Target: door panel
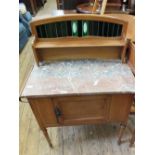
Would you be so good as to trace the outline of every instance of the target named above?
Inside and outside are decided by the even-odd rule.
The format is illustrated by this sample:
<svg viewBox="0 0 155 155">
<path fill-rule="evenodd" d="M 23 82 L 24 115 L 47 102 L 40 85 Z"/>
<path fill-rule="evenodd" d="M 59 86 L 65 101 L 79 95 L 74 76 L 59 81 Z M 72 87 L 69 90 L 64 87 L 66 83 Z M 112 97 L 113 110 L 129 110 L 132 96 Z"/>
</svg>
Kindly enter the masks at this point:
<svg viewBox="0 0 155 155">
<path fill-rule="evenodd" d="M 76 124 L 90 122 L 102 122 L 106 120 L 108 116 L 110 103 L 110 99 L 111 99 L 110 95 L 103 95 L 97 96 L 81 96 L 63 97 L 55 98 L 54 101 L 54 106 L 58 111 L 58 115 L 60 112 L 60 116 L 57 115 L 57 119 L 59 123 L 64 124 L 74 123 Z"/>
</svg>

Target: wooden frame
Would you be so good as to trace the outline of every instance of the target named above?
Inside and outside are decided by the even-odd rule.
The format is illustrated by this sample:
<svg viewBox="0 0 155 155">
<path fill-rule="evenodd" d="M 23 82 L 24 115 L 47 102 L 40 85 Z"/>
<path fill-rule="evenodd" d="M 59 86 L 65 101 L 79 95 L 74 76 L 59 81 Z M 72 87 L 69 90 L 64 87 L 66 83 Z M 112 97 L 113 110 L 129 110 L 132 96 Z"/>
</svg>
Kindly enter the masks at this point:
<svg viewBox="0 0 155 155">
<path fill-rule="evenodd" d="M 128 47 L 128 49 L 127 56 L 128 54 L 127 58 L 127 62 L 131 69 L 134 75 L 135 73 L 135 44 L 131 41 L 130 40 Z"/>
<path fill-rule="evenodd" d="M 118 59 L 122 59 L 122 62 L 124 62 L 124 53 L 127 46 L 126 36 L 128 23 L 125 21 L 118 19 L 114 17 L 107 16 L 93 15 L 92 14 L 85 16 L 87 15 L 79 14 L 71 14 L 73 15 L 69 15 L 54 17 L 50 17 L 37 20 L 31 22 L 31 26 L 32 32 L 35 38 L 34 42 L 32 46 L 34 55 L 37 65 L 39 65 L 39 62 L 46 61 L 55 60 L 59 59 L 61 54 L 61 59 L 65 59 L 68 57 L 70 60 L 70 55 L 72 59 L 91 58 L 96 58 L 105 59 L 111 56 L 111 53 L 108 57 L 106 52 L 104 52 L 108 47 L 113 53 L 112 58 L 114 57 Z M 122 25 L 122 29 L 121 34 L 119 37 L 111 37 L 97 36 L 93 36 L 73 37 L 69 36 L 54 38 L 39 38 L 38 35 L 36 28 L 38 26 L 51 23 L 66 21 L 70 20 L 68 21 L 80 20 L 89 21 L 104 22 Z M 98 50 L 102 50 L 102 54 L 97 55 L 99 54 L 92 52 L 95 51 L 91 49 L 94 47 Z M 77 52 L 70 52 L 78 49 L 80 48 L 81 53 L 77 56 Z M 118 47 L 120 47 L 120 52 L 118 56 L 119 57 L 115 57 L 115 52 L 118 52 Z M 88 53 L 88 50 L 85 49 L 90 49 Z"/>
</svg>

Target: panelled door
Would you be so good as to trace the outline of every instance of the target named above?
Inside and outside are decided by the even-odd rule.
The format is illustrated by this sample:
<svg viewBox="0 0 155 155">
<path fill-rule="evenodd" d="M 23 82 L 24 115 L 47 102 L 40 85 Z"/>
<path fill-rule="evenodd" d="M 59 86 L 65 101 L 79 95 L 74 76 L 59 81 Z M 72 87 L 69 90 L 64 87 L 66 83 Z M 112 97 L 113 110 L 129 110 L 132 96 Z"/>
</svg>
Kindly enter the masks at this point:
<svg viewBox="0 0 155 155">
<path fill-rule="evenodd" d="M 54 105 L 54 109 L 58 123 L 66 125 L 69 124 L 76 124 L 95 123 L 99 123 L 104 122 L 109 119 L 108 118 L 109 113 L 111 96 L 109 95 L 89 95 L 85 96 L 71 96 L 55 98 L 53 100 Z"/>
</svg>

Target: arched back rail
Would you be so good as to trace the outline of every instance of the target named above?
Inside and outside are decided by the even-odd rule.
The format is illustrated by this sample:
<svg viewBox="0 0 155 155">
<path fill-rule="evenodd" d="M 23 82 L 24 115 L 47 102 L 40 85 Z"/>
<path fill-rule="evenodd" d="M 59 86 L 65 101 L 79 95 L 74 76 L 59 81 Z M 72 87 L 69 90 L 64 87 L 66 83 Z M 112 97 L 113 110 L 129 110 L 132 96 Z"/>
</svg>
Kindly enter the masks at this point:
<svg viewBox="0 0 155 155">
<path fill-rule="evenodd" d="M 128 23 L 124 21 L 117 18 L 105 15 L 106 16 L 87 14 L 89 15 L 81 14 L 71 14 L 73 15 L 68 15 L 53 17 L 44 18 L 37 20 L 31 21 L 31 26 L 32 34 L 36 37 L 33 46 L 34 55 L 36 61 L 38 65 L 40 61 L 52 60 L 55 59 L 67 59 L 96 58 L 120 58 L 122 54 L 119 52 L 126 43 L 126 35 Z M 102 55 L 104 53 L 108 53 L 109 50 L 111 57 L 107 54 Z M 115 48 L 113 53 L 111 47 Z M 95 50 L 98 51 L 94 55 Z"/>
<path fill-rule="evenodd" d="M 127 22 L 116 18 L 106 16 L 94 15 L 89 14 L 87 15 L 80 14 L 77 14 L 73 15 L 69 15 L 54 17 L 46 18 L 34 21 L 31 22 L 31 27 L 33 35 L 34 34 L 36 38 L 59 38 L 74 37 L 98 37 L 116 39 L 121 39 L 126 36 L 127 24 Z"/>
</svg>

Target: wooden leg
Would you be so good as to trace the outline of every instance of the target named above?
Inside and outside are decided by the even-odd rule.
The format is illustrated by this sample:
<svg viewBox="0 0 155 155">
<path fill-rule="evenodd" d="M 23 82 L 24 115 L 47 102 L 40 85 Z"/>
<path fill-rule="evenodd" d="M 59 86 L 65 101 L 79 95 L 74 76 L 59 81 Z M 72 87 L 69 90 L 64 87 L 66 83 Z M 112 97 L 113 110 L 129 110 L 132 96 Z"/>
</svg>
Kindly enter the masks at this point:
<svg viewBox="0 0 155 155">
<path fill-rule="evenodd" d="M 118 145 L 122 144 L 121 143 L 121 139 L 124 131 L 126 127 L 126 124 L 121 124 L 120 127 L 119 135 L 118 140 Z"/>
<path fill-rule="evenodd" d="M 40 116 L 38 110 L 37 112 L 37 107 L 35 103 L 31 103 L 31 102 L 32 101 L 28 100 L 32 109 L 32 110 L 39 125 L 39 126 L 43 133 L 48 143 L 51 148 L 53 147 L 50 139 L 46 128 L 45 127 L 43 122 Z"/>
<path fill-rule="evenodd" d="M 42 130 L 45 137 L 50 147 L 53 148 L 53 146 L 50 139 L 46 128 L 42 128 L 41 130 Z"/>
<path fill-rule="evenodd" d="M 135 140 L 135 129 L 132 133 L 132 136 L 130 142 L 130 147 L 134 144 Z"/>
</svg>

